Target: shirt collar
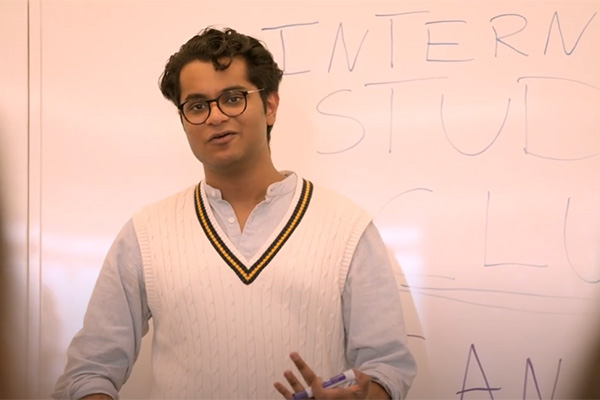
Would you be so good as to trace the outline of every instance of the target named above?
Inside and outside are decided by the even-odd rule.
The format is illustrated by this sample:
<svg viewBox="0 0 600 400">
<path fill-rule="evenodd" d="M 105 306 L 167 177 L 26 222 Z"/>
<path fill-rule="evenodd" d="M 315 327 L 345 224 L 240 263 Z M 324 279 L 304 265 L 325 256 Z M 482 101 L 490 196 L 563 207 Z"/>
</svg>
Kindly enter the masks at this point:
<svg viewBox="0 0 600 400">
<path fill-rule="evenodd" d="M 294 172 L 288 171 L 279 171 L 286 177 L 282 180 L 274 183 L 270 185 L 267 189 L 265 200 L 271 200 L 276 197 L 285 195 L 295 190 L 297 182 L 297 176 Z M 222 194 L 220 190 L 212 187 L 205 182 L 205 186 L 206 192 L 207 197 L 214 200 L 218 200 L 222 199 Z"/>
</svg>

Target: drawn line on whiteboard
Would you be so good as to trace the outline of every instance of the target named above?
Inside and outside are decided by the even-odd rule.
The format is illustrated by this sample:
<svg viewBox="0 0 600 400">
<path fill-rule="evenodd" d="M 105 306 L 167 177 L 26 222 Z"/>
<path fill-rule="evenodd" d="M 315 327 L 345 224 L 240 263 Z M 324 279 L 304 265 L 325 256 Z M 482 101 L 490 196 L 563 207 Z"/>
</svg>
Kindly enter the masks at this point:
<svg viewBox="0 0 600 400">
<path fill-rule="evenodd" d="M 420 277 L 433 278 L 437 278 L 451 280 L 456 280 L 456 278 L 454 277 L 441 275 L 429 274 L 402 274 L 402 276 L 409 277 Z"/>
<path fill-rule="evenodd" d="M 484 267 L 492 267 L 512 265 L 515 266 L 521 266 L 539 268 L 545 268 L 549 266 L 546 264 L 539 264 L 523 263 L 511 262 L 489 263 L 487 262 L 488 256 L 488 242 L 489 220 L 490 196 L 490 191 L 487 192 L 486 216 L 485 221 L 484 244 L 484 258 L 483 263 Z"/>
<path fill-rule="evenodd" d="M 429 25 L 441 23 L 462 23 L 466 24 L 467 22 L 464 20 L 440 20 L 436 21 L 430 21 L 425 23 L 425 25 Z"/>
<path fill-rule="evenodd" d="M 600 279 L 587 279 L 580 274 L 576 269 L 573 264 L 573 263 L 569 254 L 567 242 L 567 225 L 571 198 L 569 197 L 567 201 L 566 209 L 565 213 L 563 229 L 563 243 L 564 249 L 568 263 L 573 272 L 582 280 L 587 283 L 595 284 L 600 283 Z"/>
<path fill-rule="evenodd" d="M 462 390 L 455 393 L 457 394 L 461 394 L 460 400 L 463 400 L 464 396 L 464 393 L 473 390 L 479 390 L 488 392 L 489 396 L 492 400 L 494 399 L 492 392 L 495 391 L 501 390 L 502 387 L 496 387 L 492 388 L 487 377 L 482 365 L 474 344 L 472 343 L 470 346 L 462 386 Z M 486 386 L 484 387 L 472 388 L 466 389 L 467 379 L 470 364 L 472 359 L 471 356 L 474 356 Z"/>
<path fill-rule="evenodd" d="M 330 97 L 336 94 L 343 92 L 352 92 L 352 89 L 339 89 L 325 96 L 316 106 L 316 111 L 322 115 L 338 117 L 356 122 L 360 126 L 362 131 L 359 139 L 353 144 L 347 147 L 340 150 L 332 151 L 323 151 L 317 150 L 316 153 L 325 155 L 338 154 L 347 151 L 357 146 L 364 138 L 366 134 L 366 129 L 364 125 L 357 119 L 350 116 L 328 112 L 321 110 L 322 103 Z"/>
<path fill-rule="evenodd" d="M 529 151 L 528 143 L 529 139 L 529 125 L 528 102 L 528 86 L 529 85 L 525 84 L 524 98 L 525 110 L 525 148 L 523 149 L 525 154 L 529 155 L 543 159 L 555 161 L 578 161 L 583 160 L 594 157 L 598 155 L 598 152 L 587 156 L 571 158 L 562 158 L 545 156 Z M 560 79 L 579 83 L 597 89 L 596 87 L 587 84 L 582 82 L 576 81 L 569 79 L 546 77 L 546 79 Z M 533 78 L 531 77 L 524 77 L 527 78 Z M 523 78 L 519 78 L 518 81 Z"/>
<path fill-rule="evenodd" d="M 502 132 L 503 130 L 509 114 L 511 100 L 509 97 L 507 104 L 505 114 L 498 131 L 489 144 L 479 151 L 478 152 L 470 153 L 463 151 L 456 146 L 452 141 L 450 137 L 446 128 L 444 117 L 444 99 L 445 97 L 443 93 L 441 96 L 440 111 L 440 118 L 443 132 L 447 140 L 454 149 L 460 153 L 467 156 L 476 156 L 480 155 L 489 149 L 496 141 Z"/>
<path fill-rule="evenodd" d="M 377 215 L 382 212 L 384 208 L 385 208 L 393 201 L 399 197 L 400 197 L 412 192 L 419 191 L 433 192 L 433 190 L 428 188 L 423 188 L 417 187 L 419 188 L 415 188 L 407 190 L 399 194 L 395 195 L 386 202 L 379 210 L 375 215 Z"/>
<path fill-rule="evenodd" d="M 489 392 L 494 391 L 498 391 L 502 389 L 501 387 L 475 387 L 471 388 L 459 391 L 455 393 L 456 395 L 461 394 L 468 393 L 466 392 L 480 391 Z"/>
<path fill-rule="evenodd" d="M 419 293 L 419 295 L 438 298 L 451 301 L 483 307 L 490 308 L 501 309 L 511 311 L 516 311 L 530 313 L 549 315 L 584 315 L 584 313 L 566 312 L 550 312 L 533 310 L 529 310 L 511 307 L 503 306 L 499 306 L 486 304 L 463 300 L 456 299 L 456 298 L 428 293 Z"/>
<path fill-rule="evenodd" d="M 517 82 L 519 82 L 522 80 L 533 79 L 538 79 L 557 80 L 566 81 L 580 84 L 600 91 L 600 87 L 595 86 L 585 82 L 573 79 L 561 77 L 549 76 L 524 76 L 517 78 Z"/>
<path fill-rule="evenodd" d="M 290 24 L 273 27 L 267 27 L 260 29 L 263 31 L 276 30 L 280 29 L 279 35 L 282 48 L 283 51 L 282 56 L 282 70 L 284 71 L 284 75 L 297 75 L 309 73 L 312 71 L 308 70 L 297 71 L 291 72 L 287 70 L 286 65 L 286 49 L 285 42 L 283 34 L 285 28 L 288 28 L 302 26 L 314 25 L 319 23 L 319 21 L 313 21 L 315 22 L 302 23 Z"/>
<path fill-rule="evenodd" d="M 445 291 L 457 291 L 474 292 L 487 293 L 506 294 L 531 297 L 548 298 L 570 300 L 598 301 L 598 299 L 587 297 L 565 296 L 541 294 L 537 293 L 525 292 L 512 291 L 508 290 L 490 289 L 470 288 L 464 287 L 456 288 L 452 288 L 430 287 L 403 284 L 400 286 L 412 289 L 422 290 Z"/>
<path fill-rule="evenodd" d="M 450 77 L 448 76 L 439 76 L 441 77 L 436 77 L 418 78 L 402 80 L 394 81 L 373 82 L 367 83 L 364 84 L 365 87 L 372 86 L 381 85 L 398 84 L 422 81 L 440 79 L 447 79 Z"/>
<path fill-rule="evenodd" d="M 283 25 L 272 27 L 265 27 L 260 30 L 266 31 L 281 29 L 293 27 L 302 26 L 314 25 L 319 23 L 319 21 L 312 21 L 314 22 L 303 23 L 299 23 Z"/>
<path fill-rule="evenodd" d="M 594 153 L 590 155 L 580 157 L 568 158 L 562 158 L 545 156 L 529 151 L 529 131 L 528 92 L 529 86 L 525 83 L 524 99 L 525 119 L 524 117 L 525 129 L 525 148 L 523 149 L 525 154 L 543 159 L 555 161 L 579 161 L 598 156 L 598 153 Z M 537 79 L 560 80 L 577 83 L 600 91 L 600 88 L 584 82 L 566 78 L 546 76 L 525 76 L 517 79 L 518 82 L 523 79 Z"/>
<path fill-rule="evenodd" d="M 596 157 L 600 154 L 596 153 L 590 155 L 576 158 L 561 158 L 545 156 L 530 151 L 529 152 L 527 148 L 524 148 L 524 150 L 525 154 L 529 155 L 543 159 L 555 161 L 579 161 L 594 157 Z"/>
<path fill-rule="evenodd" d="M 415 14 L 424 13 L 428 13 L 431 11 L 412 11 L 410 12 L 393 13 L 389 14 L 375 14 L 376 17 L 389 17 L 398 16 Z"/>
<path fill-rule="evenodd" d="M 390 21 L 390 67 L 394 69 L 394 52 L 395 48 L 394 39 L 394 19 L 390 18 L 389 23 Z M 413 11 L 411 12 L 406 12 L 387 14 L 375 14 L 376 17 L 392 17 L 399 16 L 415 14 L 424 13 L 429 13 L 429 11 Z"/>
<path fill-rule="evenodd" d="M 431 48 L 438 46 L 456 46 L 461 43 L 455 42 L 431 42 L 431 32 L 429 28 L 427 30 L 427 47 L 425 59 L 429 62 L 466 62 L 473 61 L 475 58 L 461 59 L 442 59 L 430 58 L 429 53 Z M 467 22 L 463 20 L 442 20 L 438 21 L 434 21 L 426 22 L 425 25 L 431 25 L 441 23 L 462 23 L 466 24 Z"/>
<path fill-rule="evenodd" d="M 493 25 L 492 28 L 496 38 L 495 48 L 495 52 L 494 56 L 498 58 L 498 43 L 501 43 L 516 52 L 527 57 L 530 55 L 521 51 L 516 48 L 503 40 L 504 39 L 515 35 L 523 31 L 527 27 L 528 23 L 527 18 L 519 14 L 509 13 L 505 14 L 500 14 L 490 19 L 491 24 L 495 19 L 499 18 L 510 17 L 516 17 L 521 18 L 524 24 L 519 30 L 503 36 L 498 36 L 498 33 Z"/>
<path fill-rule="evenodd" d="M 596 16 L 597 12 L 594 13 L 580 33 L 575 42 L 575 43 L 570 51 L 567 51 L 565 43 L 563 34 L 559 20 L 557 11 L 555 11 L 552 18 L 547 37 L 546 43 L 543 54 L 546 55 L 550 41 L 550 38 L 554 24 L 555 19 L 556 20 L 556 24 L 558 28 L 562 43 L 563 49 L 566 55 L 570 56 L 573 52 L 577 46 L 586 29 L 587 29 L 593 18 Z"/>
<path fill-rule="evenodd" d="M 368 28 L 362 38 L 355 56 L 351 66 L 349 58 L 346 44 L 343 27 L 343 23 L 340 22 L 336 35 L 336 37 L 334 41 L 334 45 L 330 59 L 329 66 L 327 70 L 328 73 L 331 72 L 333 62 L 337 47 L 338 39 L 341 34 L 341 41 L 344 48 L 346 59 L 347 68 L 351 72 L 354 70 L 358 57 L 367 35 L 369 32 Z"/>
</svg>

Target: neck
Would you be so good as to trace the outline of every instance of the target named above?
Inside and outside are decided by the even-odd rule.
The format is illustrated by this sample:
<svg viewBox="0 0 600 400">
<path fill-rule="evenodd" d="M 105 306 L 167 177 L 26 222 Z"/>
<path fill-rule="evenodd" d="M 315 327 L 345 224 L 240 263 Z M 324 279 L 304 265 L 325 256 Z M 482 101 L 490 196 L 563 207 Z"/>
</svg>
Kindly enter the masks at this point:
<svg viewBox="0 0 600 400">
<path fill-rule="evenodd" d="M 258 169 L 232 175 L 214 174 L 210 174 L 205 170 L 207 184 L 220 190 L 223 198 L 232 206 L 233 210 L 236 215 L 240 229 L 243 232 L 247 218 L 255 207 L 265 199 L 267 190 L 271 184 L 284 179 L 284 176 L 275 169 L 271 163 L 268 168 Z"/>
<path fill-rule="evenodd" d="M 284 176 L 276 170 L 271 163 L 267 168 L 248 170 L 232 174 L 210 172 L 205 170 L 206 180 L 207 184 L 221 191 L 223 199 L 229 202 L 234 208 L 238 205 L 244 205 L 253 207 L 265 199 L 267 188 L 274 183 L 283 180 Z"/>
</svg>

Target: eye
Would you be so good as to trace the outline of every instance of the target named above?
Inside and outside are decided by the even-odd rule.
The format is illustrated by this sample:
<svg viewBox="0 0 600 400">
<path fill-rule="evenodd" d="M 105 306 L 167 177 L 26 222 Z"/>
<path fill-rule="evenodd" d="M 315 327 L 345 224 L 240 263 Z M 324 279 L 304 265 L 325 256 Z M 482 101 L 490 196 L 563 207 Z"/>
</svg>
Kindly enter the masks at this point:
<svg viewBox="0 0 600 400">
<path fill-rule="evenodd" d="M 207 110 L 208 106 L 207 102 L 202 100 L 194 100 L 196 101 L 191 101 L 187 103 L 186 103 L 185 107 L 186 111 L 188 111 L 194 113 L 202 112 Z"/>
<path fill-rule="evenodd" d="M 241 92 L 236 91 L 234 92 L 229 92 L 224 94 L 222 100 L 222 104 L 227 105 L 234 105 L 238 104 L 243 101 L 244 97 L 243 93 Z"/>
</svg>

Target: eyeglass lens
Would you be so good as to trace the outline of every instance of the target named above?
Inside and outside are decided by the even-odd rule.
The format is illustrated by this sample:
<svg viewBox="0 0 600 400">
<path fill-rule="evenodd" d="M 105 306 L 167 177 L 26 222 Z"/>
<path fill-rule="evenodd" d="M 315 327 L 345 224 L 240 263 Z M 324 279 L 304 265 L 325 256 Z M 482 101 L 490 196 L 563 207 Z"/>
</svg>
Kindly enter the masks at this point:
<svg viewBox="0 0 600 400">
<path fill-rule="evenodd" d="M 223 93 L 215 100 L 198 99 L 194 99 L 185 103 L 182 110 L 186 119 L 193 124 L 200 124 L 205 122 L 209 117 L 211 110 L 210 103 L 216 102 L 218 107 L 221 112 L 229 117 L 234 117 L 239 115 L 245 111 L 246 105 L 246 93 L 242 91 L 230 91 Z"/>
</svg>

